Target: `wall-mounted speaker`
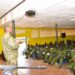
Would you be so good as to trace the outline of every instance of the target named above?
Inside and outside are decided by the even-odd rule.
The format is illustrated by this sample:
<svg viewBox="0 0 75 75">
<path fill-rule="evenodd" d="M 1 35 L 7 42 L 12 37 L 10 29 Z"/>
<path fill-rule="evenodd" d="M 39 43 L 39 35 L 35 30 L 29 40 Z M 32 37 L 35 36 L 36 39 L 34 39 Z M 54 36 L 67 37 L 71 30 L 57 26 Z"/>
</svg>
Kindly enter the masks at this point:
<svg viewBox="0 0 75 75">
<path fill-rule="evenodd" d="M 66 33 L 61 33 L 61 37 L 64 38 L 66 38 Z"/>
</svg>

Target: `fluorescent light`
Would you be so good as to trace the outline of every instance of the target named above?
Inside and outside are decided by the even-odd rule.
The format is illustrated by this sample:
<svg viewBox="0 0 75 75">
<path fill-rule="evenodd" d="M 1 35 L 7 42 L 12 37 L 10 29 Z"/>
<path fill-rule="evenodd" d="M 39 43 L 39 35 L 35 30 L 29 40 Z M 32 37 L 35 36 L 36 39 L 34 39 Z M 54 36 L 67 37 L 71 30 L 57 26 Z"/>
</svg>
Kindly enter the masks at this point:
<svg viewBox="0 0 75 75">
<path fill-rule="evenodd" d="M 70 19 L 70 21 L 75 21 L 75 17 L 74 19 Z"/>
</svg>

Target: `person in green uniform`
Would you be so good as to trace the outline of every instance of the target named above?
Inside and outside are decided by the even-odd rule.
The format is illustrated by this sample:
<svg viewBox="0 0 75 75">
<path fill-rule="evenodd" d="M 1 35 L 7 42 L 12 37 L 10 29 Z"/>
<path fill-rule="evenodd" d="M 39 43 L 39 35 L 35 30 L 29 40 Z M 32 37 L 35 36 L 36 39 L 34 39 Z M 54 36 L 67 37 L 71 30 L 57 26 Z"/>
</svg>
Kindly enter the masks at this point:
<svg viewBox="0 0 75 75">
<path fill-rule="evenodd" d="M 5 33 L 3 37 L 2 44 L 3 42 L 3 52 L 6 60 L 9 64 L 13 64 L 16 65 L 17 63 L 17 59 L 18 53 L 17 49 L 18 51 L 19 43 L 20 41 L 14 39 L 12 33 L 13 35 L 12 25 L 5 25 L 4 28 Z"/>
</svg>

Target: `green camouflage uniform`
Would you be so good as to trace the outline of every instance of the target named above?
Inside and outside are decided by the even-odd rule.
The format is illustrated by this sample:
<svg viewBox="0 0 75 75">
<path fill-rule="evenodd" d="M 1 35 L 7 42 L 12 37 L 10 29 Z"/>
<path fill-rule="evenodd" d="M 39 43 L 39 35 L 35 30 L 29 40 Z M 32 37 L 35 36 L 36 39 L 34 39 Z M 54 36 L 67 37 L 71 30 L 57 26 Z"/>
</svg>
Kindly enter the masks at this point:
<svg viewBox="0 0 75 75">
<path fill-rule="evenodd" d="M 6 33 L 3 38 L 3 52 L 7 62 L 11 64 L 17 64 L 17 59 L 18 53 L 17 48 L 18 50 L 19 45 L 15 43 L 15 41 L 11 34 L 7 33 Z"/>
</svg>

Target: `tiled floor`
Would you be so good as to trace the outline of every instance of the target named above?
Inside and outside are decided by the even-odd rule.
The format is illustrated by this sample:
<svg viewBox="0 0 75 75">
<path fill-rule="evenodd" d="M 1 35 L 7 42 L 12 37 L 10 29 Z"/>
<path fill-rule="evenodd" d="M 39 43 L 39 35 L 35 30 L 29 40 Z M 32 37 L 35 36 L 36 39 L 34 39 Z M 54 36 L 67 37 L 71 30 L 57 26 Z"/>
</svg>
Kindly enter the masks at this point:
<svg viewBox="0 0 75 75">
<path fill-rule="evenodd" d="M 28 59 L 30 60 L 26 60 L 26 64 L 28 64 L 30 66 L 47 66 L 47 69 L 26 69 L 22 72 L 24 72 L 24 74 L 22 73 L 18 75 L 72 75 L 72 74 L 69 70 L 64 68 L 60 68 L 60 69 L 55 66 L 51 66 L 46 63 L 42 63 L 44 62 L 40 60 L 34 60 Z M 0 59 L 0 64 L 5 64 L 5 62 Z M 0 75 L 2 75 L 2 71 L 0 69 Z"/>
</svg>

